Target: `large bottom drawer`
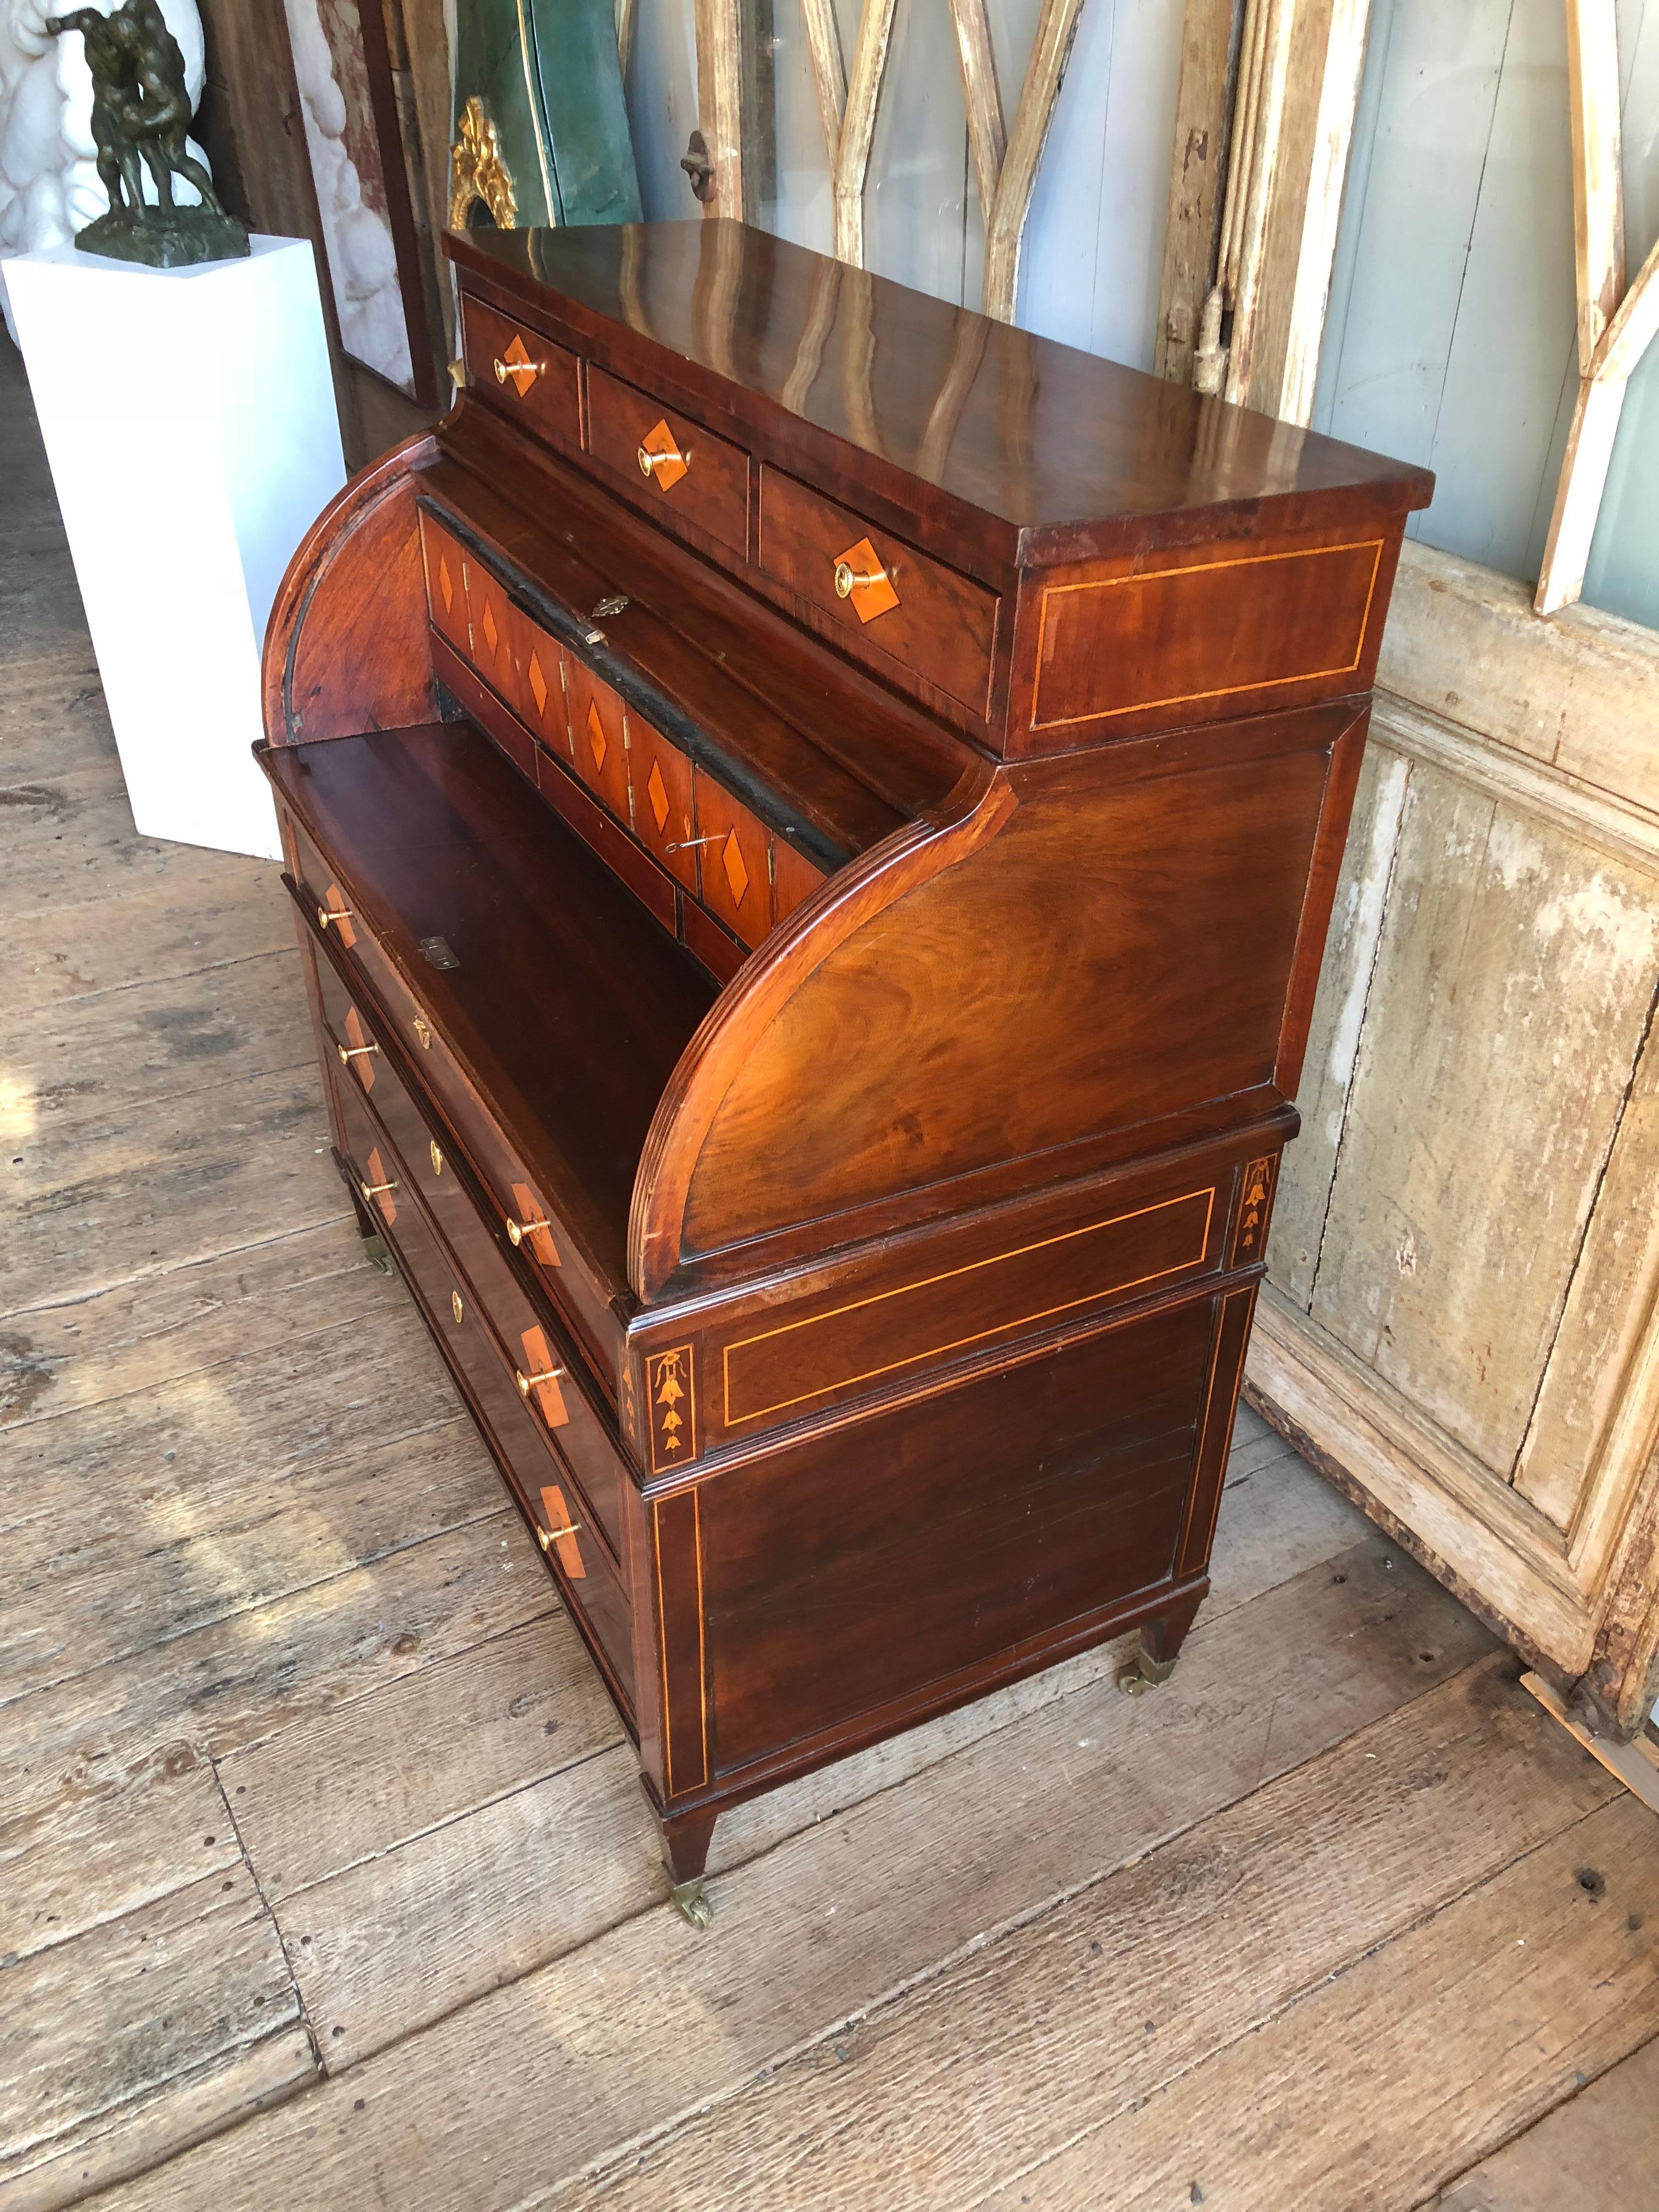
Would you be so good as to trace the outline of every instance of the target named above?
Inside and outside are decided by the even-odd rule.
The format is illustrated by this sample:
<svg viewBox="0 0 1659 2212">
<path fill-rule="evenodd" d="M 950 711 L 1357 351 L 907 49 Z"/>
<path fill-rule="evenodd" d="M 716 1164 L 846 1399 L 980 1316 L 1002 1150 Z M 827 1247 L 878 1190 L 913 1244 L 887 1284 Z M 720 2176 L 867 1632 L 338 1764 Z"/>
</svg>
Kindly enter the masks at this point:
<svg viewBox="0 0 1659 2212">
<path fill-rule="evenodd" d="M 598 1534 L 585 1524 L 586 1504 L 549 1445 L 490 1332 L 471 1304 L 471 1285 L 452 1261 L 416 1197 L 407 1167 L 348 1079 L 335 1085 L 348 1150 L 348 1162 L 495 1456 L 504 1478 L 532 1528 L 562 1595 L 631 1715 L 634 1701 L 632 1614 L 628 1595 Z"/>
</svg>

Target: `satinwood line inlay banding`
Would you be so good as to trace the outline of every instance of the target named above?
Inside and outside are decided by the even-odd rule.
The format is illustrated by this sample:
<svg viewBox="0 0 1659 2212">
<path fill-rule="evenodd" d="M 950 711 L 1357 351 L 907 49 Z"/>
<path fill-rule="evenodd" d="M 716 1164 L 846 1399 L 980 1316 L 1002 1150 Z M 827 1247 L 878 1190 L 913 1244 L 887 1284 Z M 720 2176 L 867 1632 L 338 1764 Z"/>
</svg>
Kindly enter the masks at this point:
<svg viewBox="0 0 1659 2212">
<path fill-rule="evenodd" d="M 1040 614 L 1030 726 L 1033 730 L 1076 725 L 1131 714 L 1350 674 L 1358 670 L 1363 652 L 1383 550 L 1382 541 L 1367 540 L 1328 547 L 1301 548 L 1151 571 L 1134 571 L 1124 575 L 1045 587 Z M 1133 586 L 1145 589 L 1219 570 L 1265 566 L 1268 563 L 1333 557 L 1352 552 L 1370 552 L 1373 557 L 1351 659 L 1321 669 L 1279 672 L 1263 678 L 1227 684 L 1164 697 L 1134 699 L 1108 708 L 1042 718 L 1041 695 L 1049 656 L 1048 628 L 1051 603 L 1068 594 L 1109 591 Z"/>
<path fill-rule="evenodd" d="M 1211 1186 L 1149 1205 L 888 1290 L 729 1344 L 723 1348 L 722 1361 L 726 1425 L 728 1429 L 800 1406 L 833 1393 L 1031 1324 L 1201 1263 L 1207 1251 L 1215 1192 Z M 835 1377 L 810 1390 L 769 1404 L 744 1407 L 733 1404 L 732 1357 L 753 1347 L 967 1276 L 1168 1210 L 1201 1203 L 1203 1211 L 1195 1246 L 1143 1274 L 1094 1286 L 1079 1297 L 994 1322 L 986 1328 L 945 1343 L 930 1344 L 901 1358 Z"/>
</svg>

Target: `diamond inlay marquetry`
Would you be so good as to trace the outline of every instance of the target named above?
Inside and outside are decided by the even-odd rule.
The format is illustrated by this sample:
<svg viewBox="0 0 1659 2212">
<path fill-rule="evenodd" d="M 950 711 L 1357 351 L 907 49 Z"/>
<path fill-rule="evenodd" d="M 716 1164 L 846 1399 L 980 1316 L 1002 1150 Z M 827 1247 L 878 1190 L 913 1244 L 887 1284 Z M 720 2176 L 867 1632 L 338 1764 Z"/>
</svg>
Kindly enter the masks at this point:
<svg viewBox="0 0 1659 2212">
<path fill-rule="evenodd" d="M 511 387 L 520 399 L 523 398 L 538 374 L 538 365 L 532 362 L 521 336 L 516 333 L 501 356 L 512 381 Z"/>
<path fill-rule="evenodd" d="M 862 625 L 866 624 L 901 603 L 884 562 L 867 535 L 836 556 L 837 594 L 845 597 Z M 848 589 L 842 593 L 842 582 L 848 581 Z"/>
<path fill-rule="evenodd" d="M 667 492 L 688 473 L 688 466 L 675 435 L 665 419 L 660 419 L 641 440 L 641 451 L 649 455 L 660 457 L 650 470 L 651 479 L 658 491 Z"/>
<path fill-rule="evenodd" d="M 483 617 L 483 629 L 492 657 L 496 653 L 499 640 L 499 634 L 489 602 L 486 599 Z"/>
<path fill-rule="evenodd" d="M 659 763 L 653 761 L 647 785 L 647 791 L 657 830 L 660 834 L 664 829 L 669 811 L 669 797 Z"/>
<path fill-rule="evenodd" d="M 596 703 L 590 702 L 587 717 L 587 732 L 596 771 L 602 770 L 607 750 L 607 742 Z"/>
<path fill-rule="evenodd" d="M 453 584 L 445 557 L 441 554 L 438 571 L 440 586 L 446 613 L 453 611 Z"/>
<path fill-rule="evenodd" d="M 533 647 L 528 661 L 527 675 L 538 714 L 544 714 L 548 693 L 546 682 Z"/>
<path fill-rule="evenodd" d="M 750 884 L 750 877 L 739 846 L 737 834 L 734 830 L 730 833 L 721 850 L 721 860 L 735 906 L 740 907 Z"/>
</svg>

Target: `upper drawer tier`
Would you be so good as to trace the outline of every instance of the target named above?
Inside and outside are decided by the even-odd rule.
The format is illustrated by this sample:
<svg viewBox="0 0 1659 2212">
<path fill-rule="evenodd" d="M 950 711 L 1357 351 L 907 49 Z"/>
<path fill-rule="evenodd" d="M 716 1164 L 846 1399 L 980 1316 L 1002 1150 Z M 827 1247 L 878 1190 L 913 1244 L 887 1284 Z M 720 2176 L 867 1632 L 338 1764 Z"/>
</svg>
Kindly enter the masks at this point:
<svg viewBox="0 0 1659 2212">
<path fill-rule="evenodd" d="M 582 445 L 573 456 L 614 495 L 947 726 L 1005 757 L 1072 750 L 1139 734 L 1360 694 L 1370 687 L 1404 519 L 1432 489 L 1428 474 L 915 293 L 735 222 L 708 221 L 450 236 L 445 247 L 503 331 L 515 315 L 583 362 Z M 445 451 L 465 455 L 480 409 L 463 405 L 439 433 Z M 483 390 L 490 424 L 519 419 L 495 379 L 494 325 Z M 1144 590 L 1137 580 L 1180 570 L 1182 585 Z M 544 426 L 543 446 L 574 453 L 567 436 Z"/>
</svg>

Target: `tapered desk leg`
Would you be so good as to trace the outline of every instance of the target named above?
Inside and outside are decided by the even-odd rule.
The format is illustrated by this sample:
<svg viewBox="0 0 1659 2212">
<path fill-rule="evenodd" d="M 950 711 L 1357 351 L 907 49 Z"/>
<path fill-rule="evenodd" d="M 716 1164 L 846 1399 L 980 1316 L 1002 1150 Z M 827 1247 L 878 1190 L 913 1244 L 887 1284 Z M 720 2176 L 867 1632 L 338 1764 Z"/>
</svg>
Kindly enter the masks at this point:
<svg viewBox="0 0 1659 2212">
<path fill-rule="evenodd" d="M 1139 1696 L 1169 1680 L 1202 1595 L 1201 1591 L 1171 1605 L 1161 1614 L 1141 1625 L 1138 1650 L 1119 1678 L 1119 1688 L 1129 1696 Z"/>
</svg>

